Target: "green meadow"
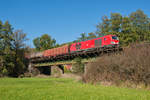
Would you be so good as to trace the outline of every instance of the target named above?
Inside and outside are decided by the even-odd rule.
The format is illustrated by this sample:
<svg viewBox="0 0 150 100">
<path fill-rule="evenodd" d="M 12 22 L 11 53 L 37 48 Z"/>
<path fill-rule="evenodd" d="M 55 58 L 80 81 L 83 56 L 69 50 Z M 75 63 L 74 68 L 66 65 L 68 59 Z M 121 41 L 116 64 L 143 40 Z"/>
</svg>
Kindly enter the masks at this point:
<svg viewBox="0 0 150 100">
<path fill-rule="evenodd" d="M 124 88 L 117 87 L 113 86 L 106 86 L 96 85 L 86 84 L 79 82 L 76 81 L 72 79 L 58 78 L 0 78 L 0 100 L 150 100 L 150 91 L 142 89 Z"/>
</svg>

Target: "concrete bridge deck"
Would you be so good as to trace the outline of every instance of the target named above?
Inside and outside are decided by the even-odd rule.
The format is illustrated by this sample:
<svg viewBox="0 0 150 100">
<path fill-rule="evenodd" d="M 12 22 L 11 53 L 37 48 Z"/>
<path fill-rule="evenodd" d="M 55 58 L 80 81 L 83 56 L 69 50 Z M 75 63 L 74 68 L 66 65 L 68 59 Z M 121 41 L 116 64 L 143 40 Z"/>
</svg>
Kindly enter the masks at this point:
<svg viewBox="0 0 150 100">
<path fill-rule="evenodd" d="M 66 61 L 61 61 L 51 62 L 41 63 L 31 64 L 35 67 L 39 67 L 46 66 L 51 66 L 64 65 L 72 64 L 77 63 L 73 60 L 68 60 Z M 82 63 L 94 62 L 96 58 L 89 58 L 87 59 L 82 59 Z"/>
</svg>

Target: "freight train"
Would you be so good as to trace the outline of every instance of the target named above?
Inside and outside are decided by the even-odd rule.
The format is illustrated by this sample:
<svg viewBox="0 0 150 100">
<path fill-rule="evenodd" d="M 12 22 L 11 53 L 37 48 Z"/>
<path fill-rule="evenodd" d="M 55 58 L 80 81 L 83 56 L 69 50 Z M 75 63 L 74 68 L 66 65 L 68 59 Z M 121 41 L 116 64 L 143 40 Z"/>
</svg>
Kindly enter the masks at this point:
<svg viewBox="0 0 150 100">
<path fill-rule="evenodd" d="M 28 56 L 29 59 L 40 58 L 55 58 L 59 56 L 62 56 L 60 57 L 67 55 L 69 56 L 73 54 L 78 54 L 78 53 L 82 54 L 86 54 L 87 52 L 91 52 L 91 53 L 96 51 L 97 50 L 108 48 L 114 48 L 119 46 L 119 40 L 117 36 L 115 35 L 104 35 L 106 36 L 95 38 L 96 39 L 85 40 L 87 41 L 76 42 L 71 44 L 65 45 L 59 47 L 46 50 L 42 52 L 39 52 L 30 54 L 29 58 Z"/>
</svg>

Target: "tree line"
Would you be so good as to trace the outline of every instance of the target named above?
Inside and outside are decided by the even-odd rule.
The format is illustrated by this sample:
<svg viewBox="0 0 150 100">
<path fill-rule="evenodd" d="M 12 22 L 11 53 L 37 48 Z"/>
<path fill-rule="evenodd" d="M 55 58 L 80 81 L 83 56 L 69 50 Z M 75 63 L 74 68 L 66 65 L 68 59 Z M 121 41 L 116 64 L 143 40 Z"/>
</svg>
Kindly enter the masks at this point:
<svg viewBox="0 0 150 100">
<path fill-rule="evenodd" d="M 3 23 L 2 22 L 1 20 L 0 23 L 0 76 L 10 76 L 17 77 L 21 74 L 24 73 L 24 72 L 26 68 L 25 63 L 26 65 L 25 61 L 24 54 L 26 50 L 26 48 L 25 41 L 27 40 L 26 36 L 26 32 L 25 34 L 22 30 L 16 30 L 14 31 L 12 27 L 9 23 L 8 21 L 7 21 Z"/>
<path fill-rule="evenodd" d="M 100 37 L 105 35 L 112 34 L 116 35 L 119 37 L 120 43 L 122 46 L 126 46 L 130 44 L 131 43 L 135 42 L 150 41 L 150 19 L 142 10 L 138 10 L 134 12 L 133 12 L 128 16 L 124 16 L 119 13 L 111 13 L 110 17 L 106 16 L 103 16 L 101 20 L 101 22 L 96 25 L 96 30 L 95 32 L 85 33 L 81 33 L 79 37 L 74 41 L 70 42 L 71 43 L 79 41 L 84 41 L 90 39 L 97 38 L 95 37 Z M 56 40 L 51 38 L 52 37 L 47 34 L 45 34 L 40 37 L 36 38 L 35 38 L 33 42 L 35 46 L 38 51 L 44 50 L 52 48 L 56 46 Z M 70 43 L 66 43 L 64 44 L 68 44 Z M 58 43 L 57 46 L 59 46 Z"/>
<path fill-rule="evenodd" d="M 123 45 L 127 45 L 133 42 L 150 41 L 150 18 L 145 14 L 144 13 L 142 10 L 138 10 L 134 12 L 133 12 L 128 16 L 124 16 L 119 13 L 111 13 L 110 18 L 107 16 L 103 16 L 102 18 L 102 22 L 97 25 L 97 29 L 96 34 L 98 34 L 98 36 L 100 36 L 104 34 L 102 33 L 107 34 L 114 34 L 118 36 L 120 40 L 122 46 Z"/>
<path fill-rule="evenodd" d="M 101 20 L 96 26 L 96 32 L 92 32 L 87 34 L 85 33 L 81 33 L 79 38 L 77 39 L 82 41 L 84 40 L 93 39 L 91 38 L 100 37 L 109 34 L 113 34 L 118 36 L 120 41 L 121 45 L 125 46 L 131 44 L 129 43 L 145 41 L 150 41 L 150 19 L 142 10 L 138 10 L 134 12 L 133 12 L 128 16 L 124 16 L 119 13 L 112 13 L 111 12 L 110 17 L 106 16 L 103 16 Z"/>
</svg>

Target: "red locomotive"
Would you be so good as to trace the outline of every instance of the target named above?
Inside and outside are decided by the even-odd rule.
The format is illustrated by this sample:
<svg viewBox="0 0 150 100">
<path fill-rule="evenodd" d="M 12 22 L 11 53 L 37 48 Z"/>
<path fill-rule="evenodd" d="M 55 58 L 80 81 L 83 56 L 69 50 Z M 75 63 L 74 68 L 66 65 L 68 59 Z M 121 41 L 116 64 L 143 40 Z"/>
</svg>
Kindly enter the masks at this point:
<svg viewBox="0 0 150 100">
<path fill-rule="evenodd" d="M 91 49 L 94 48 L 106 47 L 111 46 L 118 45 L 119 43 L 118 37 L 114 35 L 108 35 L 101 37 L 89 40 L 85 41 L 83 41 L 76 43 L 71 44 L 70 48 L 70 52 L 78 51 Z"/>
<path fill-rule="evenodd" d="M 104 35 L 106 36 L 95 38 L 96 39 L 92 39 L 84 41 L 73 43 L 69 45 L 65 45 L 60 47 L 46 50 L 41 53 L 42 52 L 39 52 L 40 57 L 47 57 L 49 58 L 58 56 L 62 55 L 66 55 L 74 53 L 83 52 L 89 51 L 90 50 L 94 50 L 96 48 L 111 47 L 119 46 L 119 40 L 117 36 L 115 35 Z M 29 56 L 32 58 L 34 58 L 38 56 L 37 52 L 35 57 L 31 55 Z"/>
</svg>

